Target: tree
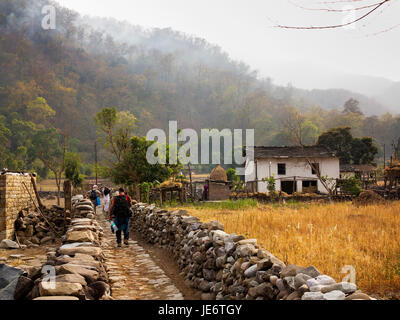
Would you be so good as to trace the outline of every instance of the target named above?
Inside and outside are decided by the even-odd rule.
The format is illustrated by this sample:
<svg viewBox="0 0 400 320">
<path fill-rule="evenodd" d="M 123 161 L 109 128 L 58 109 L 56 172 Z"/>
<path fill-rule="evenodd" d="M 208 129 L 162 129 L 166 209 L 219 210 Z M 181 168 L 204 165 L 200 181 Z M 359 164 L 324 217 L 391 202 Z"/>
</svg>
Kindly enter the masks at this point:
<svg viewBox="0 0 400 320">
<path fill-rule="evenodd" d="M 340 160 L 342 164 L 349 164 L 351 161 L 351 150 L 353 139 L 351 132 L 351 127 L 340 127 L 338 128 L 334 128 L 327 131 L 323 133 L 319 136 L 317 141 L 317 145 L 328 147 L 333 153 L 334 151 L 336 155 Z"/>
<path fill-rule="evenodd" d="M 283 121 L 283 125 L 288 135 L 294 144 L 302 146 L 303 144 L 303 127 L 305 119 L 305 118 L 297 109 L 293 107 L 290 107 L 286 109 L 286 113 L 285 117 Z"/>
<path fill-rule="evenodd" d="M 338 185 L 341 189 L 342 190 L 350 193 L 354 195 L 354 196 L 358 196 L 362 191 L 362 185 L 361 180 L 353 176 L 349 176 L 351 177 L 345 177 L 342 179 L 340 181 Z"/>
<path fill-rule="evenodd" d="M 372 164 L 374 160 L 375 156 L 378 152 L 378 151 L 377 147 L 373 144 L 373 142 L 372 138 L 368 137 L 365 137 L 361 138 L 354 138 L 352 142 L 351 155 L 352 160 L 353 164 Z"/>
<path fill-rule="evenodd" d="M 236 170 L 232 168 L 229 168 L 226 172 L 227 177 L 228 181 L 229 181 L 233 182 L 237 180 L 238 176 L 236 174 Z"/>
<path fill-rule="evenodd" d="M 6 157 L 7 151 L 7 146 L 9 142 L 9 138 L 11 137 L 11 132 L 6 126 L 6 119 L 4 116 L 0 115 L 0 165 L 4 165 L 3 159 L 7 158 Z"/>
<path fill-rule="evenodd" d="M 373 141 L 371 137 L 355 138 L 352 136 L 350 127 L 342 127 L 331 129 L 321 134 L 317 141 L 317 145 L 319 145 L 327 147 L 338 156 L 342 164 L 371 164 L 373 161 L 375 156 L 378 152 L 377 147 L 373 143 Z"/>
<path fill-rule="evenodd" d="M 359 107 L 359 101 L 356 100 L 352 98 L 351 98 L 345 102 L 344 107 L 343 113 L 347 114 L 351 113 L 355 113 L 358 114 L 363 115 L 360 108 Z"/>
<path fill-rule="evenodd" d="M 33 137 L 33 147 L 31 151 L 33 153 L 41 160 L 48 169 L 54 173 L 55 178 L 58 192 L 57 193 L 57 204 L 60 205 L 61 191 L 61 183 L 62 175 L 64 172 L 65 167 L 66 145 L 66 136 L 61 134 L 58 130 L 53 128 L 45 129 L 37 131 Z"/>
<path fill-rule="evenodd" d="M 267 189 L 270 195 L 270 196 L 274 197 L 276 194 L 276 180 L 274 176 L 273 175 L 269 177 L 267 177 L 262 179 L 262 181 L 267 183 Z"/>
<path fill-rule="evenodd" d="M 400 156 L 400 138 L 398 138 L 397 143 L 394 141 L 392 143 L 392 148 L 393 158 L 394 156 L 393 160 L 395 161 L 399 160 Z"/>
<path fill-rule="evenodd" d="M 121 163 L 123 154 L 129 147 L 129 142 L 132 135 L 136 119 L 129 111 L 117 112 L 115 107 L 111 108 L 104 108 L 95 116 L 95 120 L 98 131 L 98 133 L 102 135 L 102 139 L 104 143 L 105 148 L 114 155 L 117 161 Z"/>
<path fill-rule="evenodd" d="M 45 99 L 41 97 L 37 97 L 36 99 L 30 102 L 27 106 L 26 113 L 27 119 L 28 119 L 36 124 L 40 127 L 44 127 L 48 124 L 48 120 L 52 118 L 56 115 L 56 113 L 47 103 L 46 99 Z"/>
<path fill-rule="evenodd" d="M 153 141 L 146 141 L 146 138 L 133 137 L 130 141 L 130 145 L 128 150 L 123 155 L 122 161 L 116 164 L 112 169 L 112 175 L 114 182 L 118 184 L 137 185 L 138 183 L 159 181 L 163 181 L 167 179 L 171 176 L 172 170 L 168 165 L 158 164 L 149 164 L 146 157 L 148 148 L 155 142 Z"/>
<path fill-rule="evenodd" d="M 84 179 L 80 172 L 81 162 L 81 160 L 78 154 L 70 152 L 66 152 L 65 163 L 65 178 L 71 181 L 74 188 L 81 186 Z"/>
</svg>

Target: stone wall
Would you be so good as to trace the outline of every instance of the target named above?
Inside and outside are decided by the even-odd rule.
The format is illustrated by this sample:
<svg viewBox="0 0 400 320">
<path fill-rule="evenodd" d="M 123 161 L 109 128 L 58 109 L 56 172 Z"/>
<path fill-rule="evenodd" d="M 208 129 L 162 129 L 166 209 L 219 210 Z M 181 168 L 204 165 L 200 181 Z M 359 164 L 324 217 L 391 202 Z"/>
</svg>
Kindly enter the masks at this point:
<svg viewBox="0 0 400 320">
<path fill-rule="evenodd" d="M 30 191 L 32 196 L 34 197 L 34 192 L 30 174 L 14 173 L 7 172 L 0 175 L 0 239 L 12 239 L 14 232 L 14 223 L 17 218 L 20 211 L 26 209 L 33 209 L 34 205 L 23 183 L 24 182 Z"/>
<path fill-rule="evenodd" d="M 6 293 L 5 299 L 10 300 L 102 300 L 111 300 L 108 275 L 106 271 L 105 259 L 101 245 L 103 236 L 103 230 L 99 224 L 94 218 L 94 209 L 90 200 L 78 196 L 73 199 L 72 219 L 67 219 L 68 228 L 61 238 L 63 244 L 56 249 L 52 247 L 47 247 L 47 261 L 41 266 L 26 267 L 21 275 L 21 269 L 12 269 L 6 266 L 10 271 L 19 272 L 20 276 L 13 289 L 10 285 L 3 289 L 3 298 Z M 50 274 L 56 278 L 49 278 Z M 0 287 L 0 301 L 2 296 Z"/>
<path fill-rule="evenodd" d="M 208 200 L 212 201 L 221 200 L 225 200 L 229 199 L 231 193 L 229 187 L 227 183 L 222 183 L 210 181 L 208 193 L 209 193 Z"/>
<path fill-rule="evenodd" d="M 132 227 L 150 243 L 160 245 L 171 252 L 178 263 L 187 284 L 202 292 L 202 300 L 241 300 L 245 299 L 256 300 L 349 300 L 357 299 L 370 300 L 370 297 L 360 292 L 355 284 L 345 282 L 339 283 L 327 275 L 323 275 L 313 266 L 304 267 L 293 265 L 286 265 L 265 249 L 259 247 L 256 239 L 247 239 L 239 235 L 225 233 L 223 225 L 215 221 L 203 224 L 197 217 L 192 217 L 184 210 L 169 212 L 152 205 L 137 203 L 133 207 Z"/>
</svg>

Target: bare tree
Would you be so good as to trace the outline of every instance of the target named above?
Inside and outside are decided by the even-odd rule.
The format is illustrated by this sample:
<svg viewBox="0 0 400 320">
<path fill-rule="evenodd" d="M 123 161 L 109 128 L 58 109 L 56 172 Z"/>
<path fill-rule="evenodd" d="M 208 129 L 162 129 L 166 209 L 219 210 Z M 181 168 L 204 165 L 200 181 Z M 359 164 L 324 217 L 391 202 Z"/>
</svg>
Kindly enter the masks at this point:
<svg viewBox="0 0 400 320">
<path fill-rule="evenodd" d="M 288 108 L 286 118 L 282 120 L 282 123 L 284 127 L 288 133 L 290 138 L 295 145 L 298 145 L 302 146 L 303 144 L 303 130 L 302 130 L 305 119 L 305 117 L 298 112 L 295 108 Z"/>
<path fill-rule="evenodd" d="M 323 29 L 331 29 L 347 27 L 367 18 L 368 17 L 378 12 L 378 9 L 386 10 L 390 5 L 397 0 L 377 0 L 377 2 L 371 4 L 369 0 L 335 0 L 333 1 L 325 1 L 318 3 L 324 7 L 314 8 L 306 7 L 295 3 L 291 1 L 292 4 L 300 8 L 305 10 L 335 13 L 340 13 L 353 11 L 354 12 L 360 12 L 359 16 L 347 22 L 344 22 L 340 24 L 320 26 L 294 26 L 278 24 L 275 25 L 276 27 L 286 29 L 320 30 Z M 345 4 L 357 4 L 352 8 L 339 9 L 337 5 L 343 5 Z M 391 30 L 399 26 L 400 24 L 395 25 L 390 28 L 383 30 L 379 33 Z"/>
</svg>

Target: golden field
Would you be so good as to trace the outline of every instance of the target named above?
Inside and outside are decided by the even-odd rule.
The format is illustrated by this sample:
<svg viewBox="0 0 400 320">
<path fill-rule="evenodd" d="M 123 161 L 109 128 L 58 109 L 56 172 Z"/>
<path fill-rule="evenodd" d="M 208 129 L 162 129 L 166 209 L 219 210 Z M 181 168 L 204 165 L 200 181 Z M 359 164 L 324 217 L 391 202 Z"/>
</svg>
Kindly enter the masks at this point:
<svg viewBox="0 0 400 320">
<path fill-rule="evenodd" d="M 345 275 L 340 272 L 345 265 L 352 265 L 356 271 L 356 282 L 359 288 L 370 294 L 376 294 L 390 298 L 400 297 L 400 202 L 393 202 L 382 205 L 373 205 L 362 207 L 357 207 L 350 203 L 320 204 L 289 204 L 280 206 L 256 204 L 234 208 L 232 204 L 217 206 L 203 206 L 181 207 L 204 221 L 216 220 L 224 224 L 226 232 L 231 233 L 241 234 L 249 238 L 256 238 L 259 244 L 286 263 L 304 266 L 314 265 L 323 273 L 330 275 L 337 281 L 341 281 Z"/>
</svg>

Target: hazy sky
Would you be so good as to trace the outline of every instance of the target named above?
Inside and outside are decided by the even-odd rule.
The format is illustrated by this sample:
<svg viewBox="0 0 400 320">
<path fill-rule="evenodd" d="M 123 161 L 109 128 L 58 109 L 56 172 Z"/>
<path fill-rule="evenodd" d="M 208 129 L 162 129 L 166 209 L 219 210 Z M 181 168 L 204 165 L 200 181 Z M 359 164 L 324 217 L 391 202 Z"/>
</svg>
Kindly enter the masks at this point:
<svg viewBox="0 0 400 320">
<path fill-rule="evenodd" d="M 263 77 L 271 76 L 276 84 L 286 84 L 290 82 L 296 86 L 307 88 L 320 87 L 332 76 L 344 74 L 358 74 L 375 76 L 400 81 L 400 27 L 377 35 L 370 35 L 391 27 L 399 23 L 398 18 L 400 14 L 400 0 L 393 0 L 393 4 L 384 12 L 378 11 L 364 22 L 356 25 L 355 29 L 329 30 L 285 30 L 272 27 L 275 22 L 292 25 L 309 25 L 340 24 L 346 17 L 344 13 L 329 13 L 305 10 L 292 4 L 296 3 L 311 7 L 318 7 L 316 0 L 164 0 L 56 0 L 61 4 L 82 13 L 95 16 L 112 17 L 146 27 L 170 28 L 204 38 L 211 43 L 219 45 L 235 60 L 241 60 L 260 72 Z M 376 4 L 376 0 L 369 1 Z"/>
</svg>

